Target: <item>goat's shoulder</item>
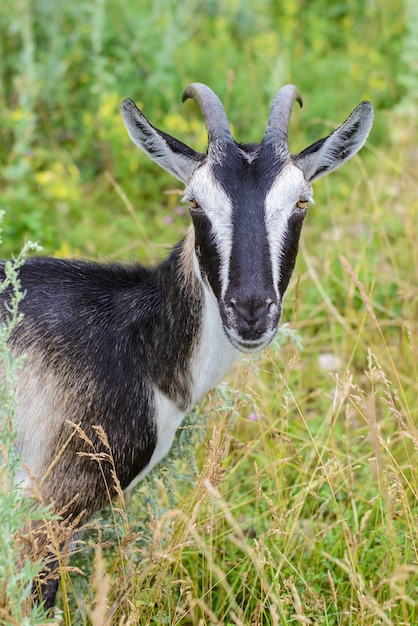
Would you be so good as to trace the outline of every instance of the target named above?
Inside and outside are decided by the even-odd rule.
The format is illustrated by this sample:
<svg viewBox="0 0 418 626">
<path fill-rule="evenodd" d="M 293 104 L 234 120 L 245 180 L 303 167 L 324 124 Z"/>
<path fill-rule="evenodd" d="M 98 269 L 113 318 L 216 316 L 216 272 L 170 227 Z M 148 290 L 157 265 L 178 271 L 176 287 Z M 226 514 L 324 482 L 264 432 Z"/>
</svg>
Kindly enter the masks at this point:
<svg viewBox="0 0 418 626">
<path fill-rule="evenodd" d="M 151 279 L 156 271 L 152 268 L 145 267 L 137 263 L 128 264 L 110 263 L 101 263 L 84 260 L 72 259 L 63 259 L 47 257 L 35 257 L 26 260 L 19 271 L 19 278 L 23 288 L 37 288 L 41 289 L 49 287 L 58 290 L 81 290 L 85 287 L 106 290 L 117 290 L 142 285 Z M 5 262 L 0 266 L 2 270 Z"/>
</svg>

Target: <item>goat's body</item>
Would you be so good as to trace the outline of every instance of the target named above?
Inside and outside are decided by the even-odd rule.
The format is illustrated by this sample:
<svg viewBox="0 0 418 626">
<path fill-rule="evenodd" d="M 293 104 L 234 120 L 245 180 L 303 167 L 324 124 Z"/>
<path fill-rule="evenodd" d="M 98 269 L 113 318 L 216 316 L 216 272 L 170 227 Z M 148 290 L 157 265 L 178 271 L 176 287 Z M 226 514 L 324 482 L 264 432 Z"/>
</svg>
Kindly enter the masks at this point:
<svg viewBox="0 0 418 626">
<path fill-rule="evenodd" d="M 218 97 L 206 86 L 195 82 L 183 94 L 197 100 L 205 116 L 209 142 L 207 155 L 196 151 L 151 125 L 130 99 L 122 103 L 122 115 L 131 139 L 162 167 L 186 184 L 184 199 L 189 202 L 193 227 L 163 263 L 152 269 L 49 259 L 29 259 L 20 272 L 21 287 L 26 293 L 20 311 L 25 315 L 10 340 L 15 355 L 26 355 L 18 386 L 18 444 L 27 471 L 22 477 L 28 487 L 34 479 L 44 498 L 77 527 L 115 496 L 117 483 L 125 490 L 134 484 L 168 453 L 176 431 L 187 411 L 225 376 L 240 352 L 260 351 L 272 341 L 279 323 L 283 300 L 295 264 L 300 233 L 312 193 L 311 182 L 340 166 L 363 146 L 373 121 L 372 105 L 363 101 L 337 130 L 294 156 L 289 151 L 287 137 L 292 101 L 302 102 L 298 89 L 288 84 L 275 97 L 262 143 L 251 146 L 235 143 L 225 111 Z M 51 549 L 51 561 L 40 578 L 37 593 L 48 608 L 54 605 L 58 582 L 51 577 L 56 560 Z M 45 531 L 39 530 L 40 544 L 47 539 Z M 7 315 L 7 306 L 2 306 L 0 315 Z M 8 293 L 1 297 L 7 303 Z"/>
<path fill-rule="evenodd" d="M 126 489 L 141 478 L 166 455 L 184 415 L 205 393 L 222 379 L 238 354 L 224 335 L 220 317 L 216 310 L 216 301 L 194 271 L 192 248 L 186 239 L 174 249 L 172 255 L 157 268 L 130 267 L 38 258 L 27 260 L 20 273 L 21 285 L 26 294 L 21 307 L 24 319 L 11 339 L 14 354 L 26 353 L 26 357 L 18 385 L 18 445 L 30 476 L 38 481 L 47 500 L 54 500 L 58 510 L 74 499 L 69 515 L 87 517 L 106 504 L 114 489 L 111 463 L 104 458 L 110 452 L 102 443 L 95 427 L 101 427 L 107 436 L 118 479 L 122 488 Z"/>
</svg>

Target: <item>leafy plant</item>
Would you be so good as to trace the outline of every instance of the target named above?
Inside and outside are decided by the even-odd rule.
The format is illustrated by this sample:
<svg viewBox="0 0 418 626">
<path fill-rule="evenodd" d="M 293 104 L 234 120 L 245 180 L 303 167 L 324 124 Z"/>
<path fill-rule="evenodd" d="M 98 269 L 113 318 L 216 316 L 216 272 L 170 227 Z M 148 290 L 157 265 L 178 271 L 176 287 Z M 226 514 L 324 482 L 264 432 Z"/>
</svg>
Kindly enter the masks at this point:
<svg viewBox="0 0 418 626">
<path fill-rule="evenodd" d="M 21 319 L 19 304 L 24 295 L 20 288 L 19 271 L 28 253 L 39 250 L 38 245 L 28 242 L 15 260 L 4 263 L 4 279 L 0 285 L 0 292 L 10 294 L 0 327 L 0 354 L 2 370 L 2 376 L 0 380 L 0 581 L 0 620 L 5 626 L 19 624 L 23 626 L 28 625 L 44 624 L 46 620 L 43 610 L 38 606 L 27 609 L 33 578 L 41 571 L 41 562 L 31 563 L 24 553 L 20 537 L 24 528 L 40 519 L 51 517 L 50 511 L 40 507 L 23 492 L 21 484 L 22 466 L 16 446 L 16 384 L 23 359 L 14 359 L 8 346 L 8 341 L 14 329 Z"/>
</svg>

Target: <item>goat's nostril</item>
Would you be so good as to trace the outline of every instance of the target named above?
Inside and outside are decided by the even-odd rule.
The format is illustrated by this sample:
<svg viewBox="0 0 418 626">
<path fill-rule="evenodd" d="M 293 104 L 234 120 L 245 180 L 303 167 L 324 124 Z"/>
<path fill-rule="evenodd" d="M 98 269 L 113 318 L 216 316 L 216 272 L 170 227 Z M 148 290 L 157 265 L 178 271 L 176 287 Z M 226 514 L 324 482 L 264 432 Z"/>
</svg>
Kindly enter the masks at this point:
<svg viewBox="0 0 418 626">
<path fill-rule="evenodd" d="M 235 297 L 229 299 L 227 307 L 234 316 L 249 325 L 252 326 L 266 319 L 266 316 L 271 312 L 275 302 L 271 298 L 257 299 L 252 298 L 240 300 Z"/>
</svg>

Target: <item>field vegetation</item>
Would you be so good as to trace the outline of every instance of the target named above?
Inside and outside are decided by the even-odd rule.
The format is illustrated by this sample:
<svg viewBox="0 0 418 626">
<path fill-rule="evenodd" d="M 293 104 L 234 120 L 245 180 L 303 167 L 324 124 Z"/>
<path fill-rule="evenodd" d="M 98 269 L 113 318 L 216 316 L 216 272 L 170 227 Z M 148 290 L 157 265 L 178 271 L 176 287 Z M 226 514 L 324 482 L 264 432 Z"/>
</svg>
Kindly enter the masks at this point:
<svg viewBox="0 0 418 626">
<path fill-rule="evenodd" d="M 74 0 L 70 3 L 41 0 L 2 0 L 0 10 L 0 208 L 3 212 L 2 258 L 16 258 L 27 240 L 39 242 L 43 254 L 154 263 L 163 258 L 190 224 L 178 184 L 131 145 L 118 110 L 125 96 L 134 99 L 152 123 L 202 151 L 206 142 L 204 123 L 194 103 L 180 104 L 183 87 L 196 80 L 208 83 L 222 98 L 238 141 L 256 141 L 262 138 L 272 97 L 285 82 L 295 83 L 303 93 L 304 107 L 293 112 L 289 146 L 295 152 L 332 131 L 363 98 L 374 103 L 376 120 L 365 149 L 341 169 L 315 184 L 315 200 L 305 225 L 298 260 L 282 319 L 284 327 L 274 345 L 256 359 L 243 358 L 226 381 L 189 416 L 169 458 L 134 492 L 128 503 L 123 496 L 88 527 L 68 565 L 63 564 L 57 621 L 66 625 L 313 625 L 411 626 L 418 623 L 418 160 L 417 137 L 418 75 L 418 8 L 414 0 L 316 0 L 312 2 L 289 0 L 143 0 Z M 24 564 L 23 525 L 41 514 L 14 485 L 17 460 L 13 452 L 13 384 L 19 364 L 13 363 L 5 345 L 9 331 L 18 320 L 18 307 L 0 337 L 7 377 L 2 383 L 2 433 L 0 493 L 0 625 L 46 624 L 39 608 L 25 613 L 25 602 L 36 565 Z M 8 281 L 15 281 L 18 268 L 10 264 Z"/>
</svg>

